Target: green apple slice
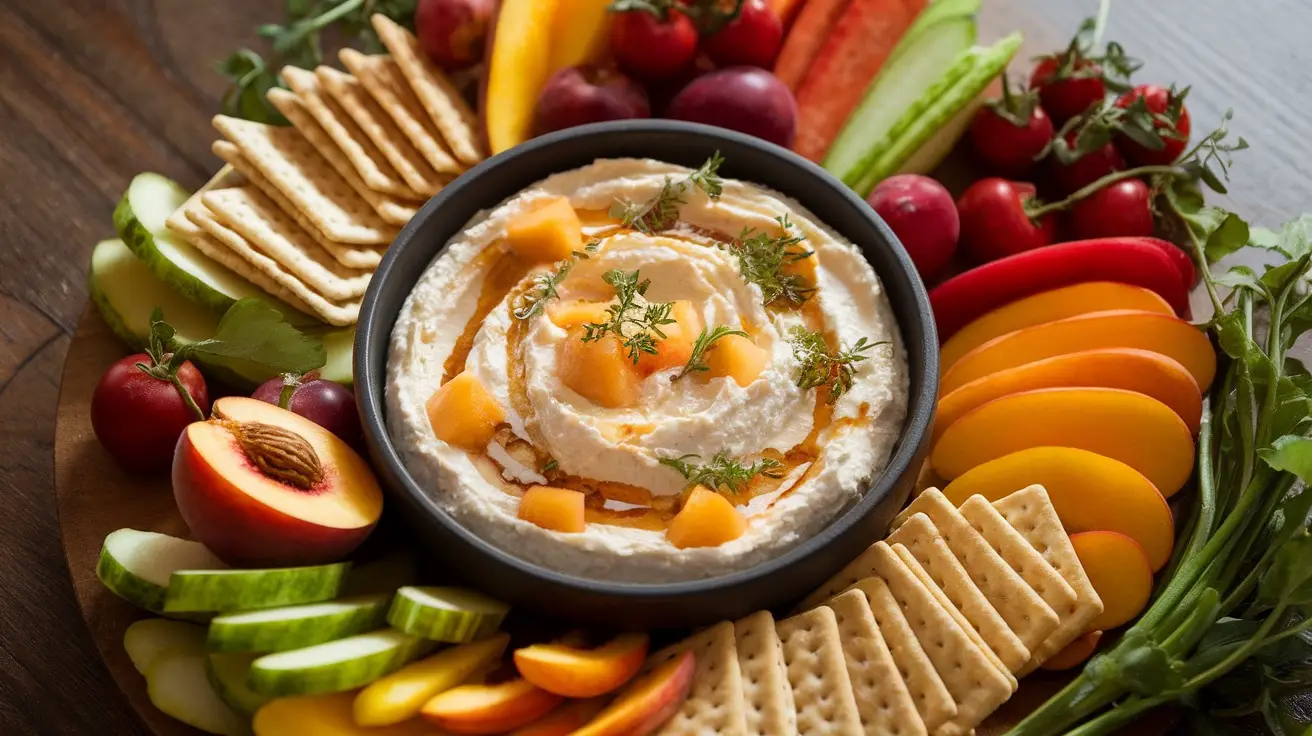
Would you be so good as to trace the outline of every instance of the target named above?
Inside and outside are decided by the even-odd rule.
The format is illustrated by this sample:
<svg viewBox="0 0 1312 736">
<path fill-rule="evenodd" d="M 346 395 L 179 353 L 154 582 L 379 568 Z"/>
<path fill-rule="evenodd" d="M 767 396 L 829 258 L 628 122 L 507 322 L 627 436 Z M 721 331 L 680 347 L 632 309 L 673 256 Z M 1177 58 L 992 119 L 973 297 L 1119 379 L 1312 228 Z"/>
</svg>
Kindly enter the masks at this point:
<svg viewBox="0 0 1312 736">
<path fill-rule="evenodd" d="M 216 612 L 249 611 L 325 601 L 336 597 L 350 563 L 335 564 L 300 567 L 245 570 L 219 570 L 187 569 L 175 571 L 170 577 L 163 607 L 165 612 Z"/>
<path fill-rule="evenodd" d="M 164 317 L 175 330 L 175 340 L 183 344 L 195 342 L 212 336 L 217 328 L 219 317 L 217 313 L 185 298 L 156 278 L 149 268 L 119 238 L 99 242 L 93 249 L 88 284 L 91 297 L 107 324 L 118 337 L 134 349 L 140 349 L 148 343 L 152 312 L 157 308 L 162 310 Z"/>
<path fill-rule="evenodd" d="M 235 711 L 249 718 L 272 698 L 257 693 L 250 689 L 248 681 L 251 664 L 261 655 L 245 653 L 210 653 L 207 658 L 207 673 L 211 684 L 222 701 Z"/>
<path fill-rule="evenodd" d="M 462 643 L 484 638 L 496 633 L 510 608 L 506 605 L 473 591 L 450 587 L 408 587 L 398 590 L 388 615 L 388 623 L 401 631 L 428 639 L 451 643 Z"/>
<path fill-rule="evenodd" d="M 97 565 L 97 575 L 107 589 L 135 605 L 149 611 L 159 613 L 164 611 L 166 595 L 172 573 L 182 569 L 196 569 L 211 570 L 225 568 L 224 564 L 201 544 L 161 534 L 130 529 L 121 529 L 111 533 L 106 537 Z"/>
<path fill-rule="evenodd" d="M 248 736 L 251 732 L 249 719 L 237 713 L 221 699 L 210 682 L 207 670 L 207 655 L 203 653 L 172 651 L 161 654 L 146 674 L 148 698 L 159 710 L 176 719 L 205 732 L 222 736 Z"/>
<path fill-rule="evenodd" d="M 173 651 L 189 653 L 204 653 L 206 632 L 203 627 L 194 624 L 159 618 L 150 618 L 134 622 L 125 630 L 123 642 L 125 650 L 137 671 L 143 675 L 147 673 L 152 665 L 162 654 Z"/>
<path fill-rule="evenodd" d="M 298 606 L 220 615 L 211 621 L 207 641 L 208 650 L 215 652 L 278 652 L 306 647 L 377 629 L 385 625 L 391 595 L 373 595 Z"/>
<path fill-rule="evenodd" d="M 253 691 L 269 696 L 306 695 L 345 691 L 368 684 L 398 669 L 410 661 L 428 652 L 433 646 L 431 642 L 390 629 L 384 629 L 302 649 L 265 655 L 253 663 L 249 679 Z"/>
</svg>

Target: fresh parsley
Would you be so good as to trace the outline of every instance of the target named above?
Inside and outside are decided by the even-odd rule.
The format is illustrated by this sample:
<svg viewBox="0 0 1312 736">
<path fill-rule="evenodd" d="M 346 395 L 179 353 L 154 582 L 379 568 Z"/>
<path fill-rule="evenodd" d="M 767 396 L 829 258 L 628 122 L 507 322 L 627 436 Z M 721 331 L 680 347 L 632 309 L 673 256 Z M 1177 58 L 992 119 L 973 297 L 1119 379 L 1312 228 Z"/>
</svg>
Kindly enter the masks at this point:
<svg viewBox="0 0 1312 736">
<path fill-rule="evenodd" d="M 795 232 L 788 216 L 777 218 L 780 234 L 776 235 L 747 228 L 728 246 L 728 252 L 737 259 L 741 276 L 747 282 L 756 284 L 761 290 L 766 305 L 782 300 L 794 305 L 803 303 L 815 290 L 801 274 L 786 272 L 789 266 L 812 256 L 813 252 L 803 246 L 805 239 Z"/>
<path fill-rule="evenodd" d="M 718 151 L 698 169 L 684 179 L 676 182 L 665 176 L 661 190 L 657 196 L 643 202 L 623 200 L 616 201 L 609 210 L 610 217 L 620 220 L 623 225 L 647 234 L 651 234 L 669 228 L 678 219 L 679 207 L 686 203 L 686 195 L 694 189 L 699 189 L 712 199 L 719 199 L 724 188 L 717 172 L 724 161 Z"/>
<path fill-rule="evenodd" d="M 870 356 L 865 354 L 877 346 L 889 344 L 885 342 L 873 342 L 863 337 L 848 349 L 830 350 L 821 332 L 808 330 L 800 326 L 795 326 L 790 333 L 794 359 L 799 363 L 794 373 L 795 384 L 804 390 L 824 386 L 828 388 L 828 403 L 833 404 L 852 387 L 857 363 L 868 360 Z"/>
<path fill-rule="evenodd" d="M 691 454 L 678 457 L 663 457 L 658 459 L 660 463 L 676 470 L 688 481 L 687 487 L 701 485 L 717 491 L 724 488 L 735 494 L 745 491 L 753 479 L 758 475 L 774 479 L 782 478 L 782 462 L 773 458 L 766 457 L 754 463 L 747 464 L 742 461 L 731 457 L 722 451 L 714 455 L 708 463 L 689 462 L 690 459 L 702 460 L 699 455 Z"/>
<path fill-rule="evenodd" d="M 573 251 L 573 258 L 555 262 L 553 271 L 539 274 L 534 277 L 534 287 L 521 297 L 512 314 L 516 319 L 528 320 L 543 312 L 548 301 L 559 297 L 558 288 L 579 260 L 587 260 L 600 249 L 601 241 L 594 239 L 587 244 L 582 251 Z"/>
<path fill-rule="evenodd" d="M 641 279 L 639 271 L 625 272 L 614 268 L 603 275 L 603 280 L 615 289 L 617 302 L 608 306 L 609 319 L 603 323 L 588 323 L 584 325 L 583 342 L 593 342 L 611 333 L 618 338 L 631 361 L 637 365 L 642 354 L 657 354 L 656 338 L 664 339 L 668 336 L 659 328 L 664 325 L 673 324 L 677 321 L 672 317 L 672 303 L 655 303 L 646 301 L 645 294 L 650 286 L 650 280 Z"/>
<path fill-rule="evenodd" d="M 704 327 L 694 343 L 690 357 L 681 371 L 672 379 L 677 380 L 692 372 L 701 372 L 709 370 L 709 366 L 703 362 L 706 352 L 717 340 L 730 335 L 749 337 L 747 332 L 720 325 L 709 331 Z"/>
</svg>

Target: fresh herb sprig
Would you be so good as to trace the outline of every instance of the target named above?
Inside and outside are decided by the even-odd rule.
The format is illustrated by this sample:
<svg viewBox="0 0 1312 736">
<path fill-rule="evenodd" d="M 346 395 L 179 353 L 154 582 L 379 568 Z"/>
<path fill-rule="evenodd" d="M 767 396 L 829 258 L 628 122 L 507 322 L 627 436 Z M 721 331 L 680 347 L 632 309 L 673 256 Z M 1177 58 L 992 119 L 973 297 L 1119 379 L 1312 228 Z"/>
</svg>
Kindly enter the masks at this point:
<svg viewBox="0 0 1312 736">
<path fill-rule="evenodd" d="M 869 359 L 867 353 L 877 346 L 887 345 L 887 342 L 873 342 L 863 337 L 848 349 L 830 350 L 822 333 L 797 326 L 789 332 L 794 358 L 798 364 L 794 372 L 794 380 L 797 386 L 805 390 L 825 386 L 828 390 L 827 402 L 832 404 L 851 389 L 854 381 L 857 364 Z"/>
<path fill-rule="evenodd" d="M 781 478 L 783 463 L 773 458 L 765 457 L 755 463 L 746 463 L 730 456 L 723 451 L 716 454 L 707 463 L 689 462 L 690 459 L 702 460 L 699 455 L 691 454 L 678 457 L 661 457 L 659 462 L 678 471 L 688 481 L 686 487 L 701 485 L 713 490 L 725 489 L 735 494 L 744 492 L 757 475 L 773 479 Z"/>
<path fill-rule="evenodd" d="M 695 341 L 690 355 L 683 368 L 672 380 L 678 380 L 690 373 L 707 371 L 711 367 L 703 362 L 706 353 L 713 344 L 722 338 L 732 335 L 748 337 L 747 332 L 722 325 L 709 330 L 704 327 Z"/>
<path fill-rule="evenodd" d="M 534 277 L 534 287 L 520 298 L 512 313 L 515 318 L 521 320 L 528 320 L 542 313 L 549 301 L 559 297 L 558 288 L 579 261 L 588 259 L 600 250 L 601 240 L 593 239 L 580 251 L 574 251 L 571 258 L 555 262 L 553 271 L 541 273 Z"/>
<path fill-rule="evenodd" d="M 737 259 L 741 276 L 747 282 L 756 284 L 762 291 L 764 302 L 767 306 L 781 300 L 796 305 L 805 302 L 815 290 L 800 273 L 787 273 L 788 267 L 813 255 L 813 251 L 802 246 L 806 239 L 795 231 L 787 215 L 777 219 L 780 234 L 776 235 L 747 228 L 727 247 L 729 253 Z"/>
<path fill-rule="evenodd" d="M 686 203 L 686 195 L 694 189 L 700 189 L 711 199 L 718 199 L 724 190 L 718 171 L 724 160 L 717 150 L 702 166 L 685 178 L 676 182 L 665 176 L 661 191 L 654 197 L 642 202 L 619 200 L 612 204 L 608 214 L 621 222 L 623 226 L 635 229 L 646 234 L 652 234 L 668 228 L 678 219 L 680 206 Z"/>
<path fill-rule="evenodd" d="M 612 334 L 616 336 L 632 362 L 637 365 L 643 353 L 653 355 L 657 353 L 656 338 L 664 339 L 668 336 L 661 330 L 662 326 L 677 323 L 672 316 L 673 304 L 649 302 L 645 300 L 645 295 L 651 283 L 649 279 L 642 279 L 638 270 L 627 272 L 614 268 L 603 275 L 603 280 L 615 289 L 617 301 L 607 308 L 609 319 L 602 323 L 588 323 L 584 325 L 583 342 L 592 342 Z"/>
</svg>

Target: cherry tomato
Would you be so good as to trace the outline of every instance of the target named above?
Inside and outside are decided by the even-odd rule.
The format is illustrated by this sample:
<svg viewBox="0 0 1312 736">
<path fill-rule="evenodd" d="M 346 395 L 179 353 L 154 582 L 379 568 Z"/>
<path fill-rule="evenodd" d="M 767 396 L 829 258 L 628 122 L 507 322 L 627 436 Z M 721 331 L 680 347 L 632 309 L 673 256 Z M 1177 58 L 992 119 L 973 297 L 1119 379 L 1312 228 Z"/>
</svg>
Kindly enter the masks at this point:
<svg viewBox="0 0 1312 736">
<path fill-rule="evenodd" d="M 1069 165 L 1062 164 L 1055 154 L 1050 154 L 1048 159 L 1053 183 L 1063 195 L 1069 194 L 1096 181 L 1106 175 L 1126 168 L 1125 160 L 1114 145 L 1110 142 L 1095 150 L 1087 153 Z M 1068 145 L 1073 147 L 1076 134 L 1073 130 L 1066 138 Z"/>
<path fill-rule="evenodd" d="M 635 10 L 619 13 L 611 26 L 610 47 L 620 68 L 631 76 L 650 81 L 667 79 L 678 74 L 691 64 L 697 52 L 698 32 L 691 19 L 679 10 L 669 10 L 664 21 L 653 12 Z"/>
<path fill-rule="evenodd" d="M 1026 213 L 1026 203 L 1035 198 L 1036 188 L 1032 183 L 1011 181 L 995 177 L 979 180 L 966 190 L 957 203 L 960 225 L 961 244 L 976 262 L 984 263 L 1051 244 L 1056 237 L 1056 220 L 1054 214 L 1049 214 L 1036 223 Z"/>
<path fill-rule="evenodd" d="M 1018 125 L 991 106 L 982 107 L 976 114 L 969 131 L 970 138 L 975 152 L 991 173 L 1011 177 L 1023 176 L 1033 167 L 1035 158 L 1044 148 L 1054 135 L 1054 127 L 1051 120 L 1040 105 L 1034 105 L 1024 126 Z"/>
<path fill-rule="evenodd" d="M 778 16 L 764 0 L 746 0 L 742 6 L 738 17 L 718 32 L 703 40 L 703 48 L 716 63 L 722 66 L 745 65 L 772 68 L 781 46 L 783 37 L 783 26 Z"/>
<path fill-rule="evenodd" d="M 1163 139 L 1164 147 L 1159 150 L 1151 150 L 1121 135 L 1117 140 L 1117 145 L 1127 159 L 1136 166 L 1170 164 L 1178 159 L 1187 145 L 1191 130 L 1189 111 L 1179 100 L 1179 112 L 1173 126 L 1164 120 L 1155 120 L 1154 125 Z M 1146 84 L 1137 86 L 1116 100 L 1116 107 L 1129 108 L 1137 98 L 1143 98 L 1148 112 L 1156 116 L 1166 116 L 1173 100 L 1173 91 L 1158 85 Z"/>
<path fill-rule="evenodd" d="M 173 383 L 141 368 L 138 363 L 150 368 L 156 365 L 149 354 L 139 353 L 120 359 L 107 370 L 94 391 L 91 404 L 92 427 L 99 442 L 120 465 L 131 470 L 143 472 L 163 470 L 170 466 L 178 439 L 187 425 L 200 419 Z M 176 375 L 203 415 L 209 413 L 210 402 L 204 378 L 189 360 L 180 366 Z"/>
<path fill-rule="evenodd" d="M 1152 236 L 1154 231 L 1150 190 L 1147 184 L 1139 179 L 1126 179 L 1109 185 L 1073 205 L 1068 222 L 1072 240 L 1127 236 L 1146 237 Z"/>
<path fill-rule="evenodd" d="M 1098 64 L 1086 59 L 1078 59 L 1073 62 L 1070 70 L 1062 72 L 1063 56 L 1046 56 L 1035 68 L 1030 79 L 1030 88 L 1039 90 L 1043 107 L 1054 123 L 1059 126 L 1084 112 L 1096 103 L 1102 102 L 1106 95 L 1106 90 L 1102 77 L 1102 69 Z"/>
</svg>

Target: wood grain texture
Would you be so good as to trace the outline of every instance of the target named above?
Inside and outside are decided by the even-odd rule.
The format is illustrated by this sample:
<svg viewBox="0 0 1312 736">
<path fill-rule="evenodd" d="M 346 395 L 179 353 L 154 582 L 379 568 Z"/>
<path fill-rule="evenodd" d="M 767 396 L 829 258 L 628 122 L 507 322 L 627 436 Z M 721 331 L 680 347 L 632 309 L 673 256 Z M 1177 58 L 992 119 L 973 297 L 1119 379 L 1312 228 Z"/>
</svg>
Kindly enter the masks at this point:
<svg viewBox="0 0 1312 736">
<path fill-rule="evenodd" d="M 211 65 L 238 46 L 256 44 L 254 25 L 276 19 L 281 3 L 259 0 L 200 2 L 194 0 L 0 0 L 0 492 L 6 504 L 0 519 L 0 683 L 0 734 L 149 734 L 111 679 L 78 610 L 58 534 L 52 460 L 60 370 L 86 301 L 85 270 L 91 246 L 112 232 L 108 216 L 132 174 L 155 169 L 190 187 L 200 184 L 218 165 L 208 150 L 213 134 L 208 123 L 224 85 Z M 1237 163 L 1229 205 L 1258 223 L 1273 224 L 1305 209 L 1307 188 L 1299 166 L 1312 158 L 1312 123 L 1305 114 L 1312 50 L 1300 35 L 1312 22 L 1312 7 L 1303 0 L 1123 0 L 1115 7 L 1108 34 L 1145 62 L 1142 80 L 1192 83 L 1190 104 L 1197 132 L 1210 128 L 1228 106 L 1237 110 L 1234 128 L 1253 143 Z M 1027 33 L 1022 58 L 1062 45 L 1081 17 L 1094 11 L 1096 0 L 987 0 L 981 35 L 990 40 L 1018 27 Z M 120 351 L 103 339 L 75 353 L 67 389 L 88 393 L 100 370 Z M 85 535 L 105 527 L 152 521 L 67 514 L 62 522 Z M 72 501 L 105 479 L 72 471 L 64 480 Z M 88 611 L 94 628 L 127 613 L 92 606 Z M 84 431 L 74 451 L 91 458 L 99 449 Z M 92 571 L 86 559 L 76 558 L 72 577 L 83 582 Z M 139 484 L 133 489 L 161 503 L 160 485 Z M 140 703 L 140 680 L 122 682 L 130 699 Z M 100 324 L 93 317 L 83 327 L 94 335 Z"/>
</svg>

